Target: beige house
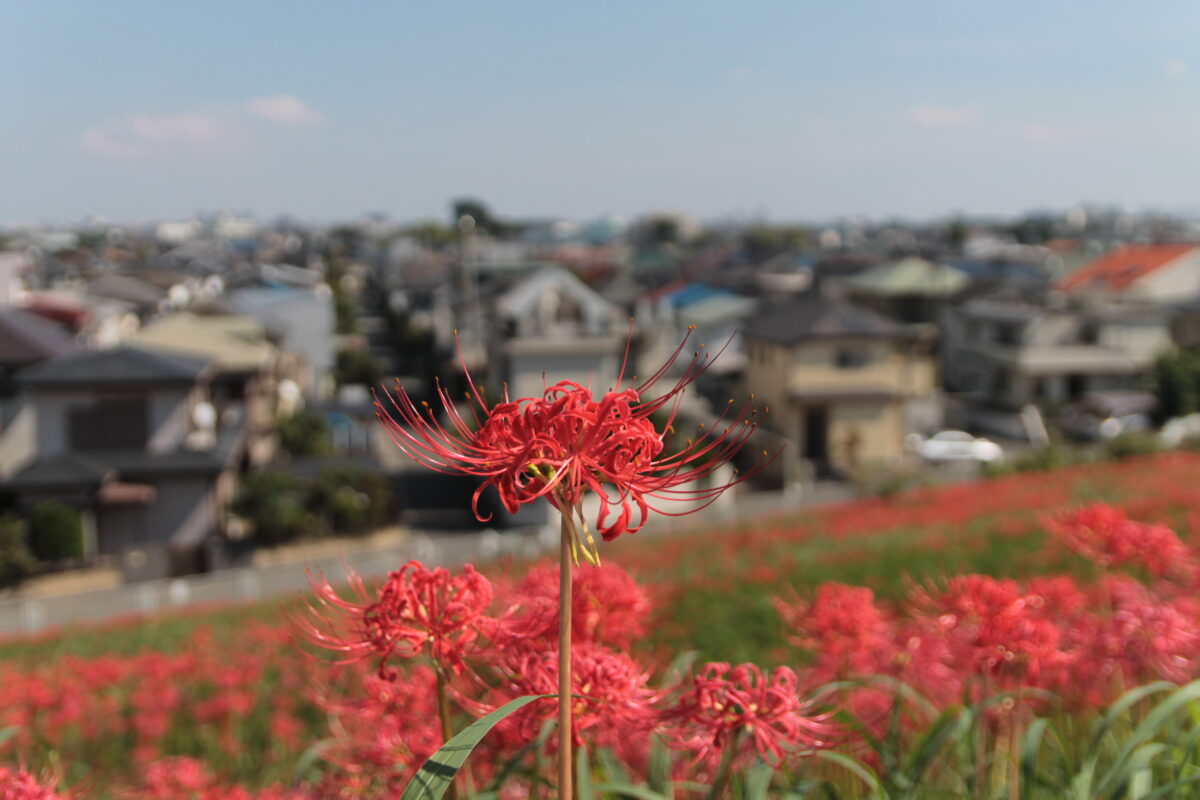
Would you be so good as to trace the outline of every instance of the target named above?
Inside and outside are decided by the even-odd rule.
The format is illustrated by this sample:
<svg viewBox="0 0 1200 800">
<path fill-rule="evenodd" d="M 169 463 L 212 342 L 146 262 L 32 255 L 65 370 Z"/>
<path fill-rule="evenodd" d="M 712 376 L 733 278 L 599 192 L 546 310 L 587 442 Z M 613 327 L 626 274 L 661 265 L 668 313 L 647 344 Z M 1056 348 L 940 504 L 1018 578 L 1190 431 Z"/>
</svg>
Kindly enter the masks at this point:
<svg viewBox="0 0 1200 800">
<path fill-rule="evenodd" d="M 271 456 L 274 439 L 270 434 L 278 411 L 280 382 L 287 379 L 299 385 L 303 382 L 303 366 L 296 355 L 282 350 L 270 337 L 262 322 L 250 316 L 231 314 L 200 315 L 189 312 L 177 312 L 158 319 L 145 327 L 129 341 L 133 345 L 201 358 L 212 362 L 214 370 L 211 386 L 212 402 L 220 417 L 240 416 L 246 426 L 251 457 L 254 463 L 263 463 Z"/>
<path fill-rule="evenodd" d="M 904 436 L 913 430 L 930 429 L 939 425 L 934 362 L 926 344 L 916 341 L 898 325 L 871 310 L 844 301 L 807 297 L 765 310 L 749 322 L 745 333 L 747 386 L 768 408 L 764 424 L 789 442 L 783 456 L 784 474 L 792 480 L 810 470 L 820 474 L 843 473 L 864 465 L 896 462 L 904 456 Z"/>
</svg>

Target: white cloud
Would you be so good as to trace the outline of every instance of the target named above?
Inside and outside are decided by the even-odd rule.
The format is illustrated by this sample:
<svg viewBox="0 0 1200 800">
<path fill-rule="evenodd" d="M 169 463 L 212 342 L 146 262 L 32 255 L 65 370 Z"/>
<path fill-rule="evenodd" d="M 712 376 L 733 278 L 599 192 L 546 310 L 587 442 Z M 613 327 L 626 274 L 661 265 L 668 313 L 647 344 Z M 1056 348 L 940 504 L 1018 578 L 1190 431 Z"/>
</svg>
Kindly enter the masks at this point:
<svg viewBox="0 0 1200 800">
<path fill-rule="evenodd" d="M 1162 69 L 1165 76 L 1169 78 L 1177 78 L 1182 77 L 1188 73 L 1188 67 L 1186 63 L 1178 59 L 1174 59 L 1164 62 Z"/>
<path fill-rule="evenodd" d="M 1064 143 L 1075 138 L 1075 134 L 1063 129 L 1041 123 L 1029 123 L 1022 128 L 1022 135 L 1025 140 L 1037 144 L 1048 145 Z"/>
<path fill-rule="evenodd" d="M 301 99 L 293 95 L 280 94 L 250 100 L 246 105 L 247 110 L 256 117 L 287 126 L 313 125 L 322 122 L 325 116 L 309 106 Z"/>
<path fill-rule="evenodd" d="M 78 143 L 84 151 L 97 156 L 114 159 L 133 159 L 163 155 L 223 153 L 238 150 L 247 143 L 255 119 L 264 120 L 276 126 L 292 127 L 318 124 L 324 117 L 294 95 L 277 95 L 253 99 L 240 106 L 224 105 L 189 110 L 174 114 L 154 115 L 141 114 L 107 120 L 88 127 L 79 135 Z"/>
<path fill-rule="evenodd" d="M 236 148 L 242 142 L 243 136 L 237 118 L 221 108 L 166 115 L 138 115 L 106 121 L 89 127 L 81 135 L 80 144 L 88 152 L 106 157 L 129 158 L 148 156 L 160 152 L 184 150 L 195 152 Z"/>
<path fill-rule="evenodd" d="M 929 105 L 918 105 L 910 108 L 907 113 L 908 119 L 918 125 L 929 128 L 951 128 L 958 127 L 972 123 L 978 120 L 981 112 L 972 107 L 954 108 L 940 107 Z"/>
</svg>

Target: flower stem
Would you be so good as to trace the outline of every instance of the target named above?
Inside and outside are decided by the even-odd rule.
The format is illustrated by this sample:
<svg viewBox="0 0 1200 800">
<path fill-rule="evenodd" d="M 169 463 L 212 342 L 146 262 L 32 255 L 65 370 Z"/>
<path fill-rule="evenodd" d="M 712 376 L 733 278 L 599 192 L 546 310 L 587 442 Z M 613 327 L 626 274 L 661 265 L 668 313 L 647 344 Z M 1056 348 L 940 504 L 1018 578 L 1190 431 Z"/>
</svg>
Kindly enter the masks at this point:
<svg viewBox="0 0 1200 800">
<path fill-rule="evenodd" d="M 742 734 L 739 730 L 729 741 L 724 752 L 716 775 L 710 789 L 707 800 L 721 800 L 725 795 L 729 784 L 733 762 L 741 742 Z"/>
<path fill-rule="evenodd" d="M 447 742 L 454 735 L 451 727 L 449 703 L 445 676 L 441 665 L 435 662 L 436 685 L 439 716 L 442 730 L 443 742 Z M 457 789 L 452 782 L 447 789 L 446 796 L 451 800 L 458 800 L 458 794 Z"/>
<path fill-rule="evenodd" d="M 573 782 L 571 669 L 572 595 L 572 544 L 573 540 L 568 511 L 565 507 L 561 512 L 561 521 L 559 623 L 559 706 L 558 723 L 559 745 L 559 800 L 573 800 Z"/>
</svg>

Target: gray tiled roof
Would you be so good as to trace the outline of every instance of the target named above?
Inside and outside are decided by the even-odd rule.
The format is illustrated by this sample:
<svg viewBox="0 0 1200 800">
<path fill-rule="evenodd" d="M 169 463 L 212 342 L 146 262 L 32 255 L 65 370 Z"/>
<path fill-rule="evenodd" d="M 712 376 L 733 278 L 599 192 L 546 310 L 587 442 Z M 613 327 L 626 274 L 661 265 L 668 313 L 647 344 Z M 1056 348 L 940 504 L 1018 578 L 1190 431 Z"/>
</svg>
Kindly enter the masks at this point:
<svg viewBox="0 0 1200 800">
<path fill-rule="evenodd" d="M 7 489 L 19 490 L 86 488 L 94 488 L 102 483 L 114 473 L 113 468 L 102 461 L 79 452 L 67 452 L 58 455 L 37 460 L 12 477 L 4 484 Z"/>
<path fill-rule="evenodd" d="M 808 296 L 766 308 L 751 319 L 746 328 L 747 335 L 783 344 L 791 344 L 808 339 L 852 337 L 890 337 L 899 335 L 902 330 L 897 324 L 870 309 L 844 301 L 813 296 Z"/>
<path fill-rule="evenodd" d="M 155 482 L 162 479 L 190 476 L 210 477 L 229 467 L 242 451 L 244 428 L 238 427 L 224 430 L 214 448 L 205 450 L 180 449 L 159 453 L 133 449 L 113 449 L 89 451 L 70 451 L 36 460 L 1 485 L 11 490 L 22 491 L 45 489 L 92 489 L 111 479 Z"/>
<path fill-rule="evenodd" d="M 210 366 L 210 360 L 161 351 L 127 346 L 109 350 L 84 352 L 58 357 L 42 363 L 22 374 L 21 379 L 27 386 L 44 388 L 67 387 L 95 387 L 119 385 L 190 385 L 202 379 Z"/>
<path fill-rule="evenodd" d="M 35 314 L 17 309 L 0 310 L 0 365 L 22 367 L 57 356 L 73 352 L 79 349 L 72 336 L 55 324 Z"/>
</svg>

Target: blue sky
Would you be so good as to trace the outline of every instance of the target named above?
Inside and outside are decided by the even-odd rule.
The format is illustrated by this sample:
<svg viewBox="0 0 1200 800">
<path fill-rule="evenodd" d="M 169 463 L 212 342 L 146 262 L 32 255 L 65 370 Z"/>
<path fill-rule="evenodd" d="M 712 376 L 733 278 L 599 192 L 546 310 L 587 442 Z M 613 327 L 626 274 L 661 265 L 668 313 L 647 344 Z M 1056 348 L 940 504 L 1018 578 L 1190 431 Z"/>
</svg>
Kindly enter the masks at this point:
<svg viewBox="0 0 1200 800">
<path fill-rule="evenodd" d="M 1007 214 L 1086 201 L 1142 208 L 1200 210 L 1200 4 L 1193 2 L 750 2 L 233 3 L 29 2 L 5 6 L 5 45 L 0 51 L 0 222 L 77 220 L 90 213 L 114 220 L 163 219 L 219 208 L 331 221 L 378 210 L 400 220 L 447 216 L 448 202 L 461 194 L 481 197 L 502 215 L 592 216 L 677 208 L 705 219 L 760 216 L 776 220 L 822 220 L 845 215 L 935 217 L 957 212 Z"/>
</svg>

